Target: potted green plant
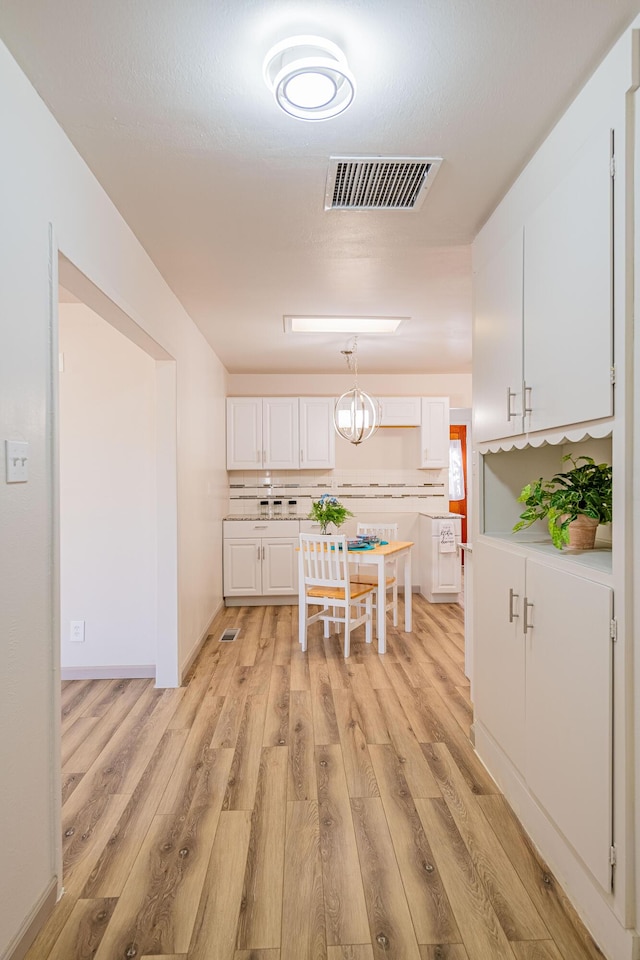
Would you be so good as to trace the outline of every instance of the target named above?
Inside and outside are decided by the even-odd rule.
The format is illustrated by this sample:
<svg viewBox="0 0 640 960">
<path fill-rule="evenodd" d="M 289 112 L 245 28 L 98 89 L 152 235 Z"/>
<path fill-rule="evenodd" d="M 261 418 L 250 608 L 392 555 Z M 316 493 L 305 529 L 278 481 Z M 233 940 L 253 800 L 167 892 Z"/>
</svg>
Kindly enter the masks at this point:
<svg viewBox="0 0 640 960">
<path fill-rule="evenodd" d="M 312 501 L 311 513 L 307 517 L 313 519 L 320 523 L 322 535 L 326 535 L 329 524 L 333 524 L 337 528 L 343 524 L 347 517 L 352 517 L 353 513 L 351 512 L 339 502 L 337 498 L 329 494 L 323 494 L 318 501 Z"/>
<path fill-rule="evenodd" d="M 525 486 L 517 500 L 527 506 L 513 528 L 514 532 L 530 526 L 537 520 L 546 519 L 554 547 L 561 549 L 566 545 L 580 549 L 593 549 L 597 526 L 601 523 L 610 523 L 612 518 L 612 467 L 606 463 L 596 464 L 592 458 L 585 456 L 574 458 L 569 454 L 562 458 L 563 463 L 569 461 L 573 469 L 557 473 L 548 482 L 542 478 Z"/>
</svg>

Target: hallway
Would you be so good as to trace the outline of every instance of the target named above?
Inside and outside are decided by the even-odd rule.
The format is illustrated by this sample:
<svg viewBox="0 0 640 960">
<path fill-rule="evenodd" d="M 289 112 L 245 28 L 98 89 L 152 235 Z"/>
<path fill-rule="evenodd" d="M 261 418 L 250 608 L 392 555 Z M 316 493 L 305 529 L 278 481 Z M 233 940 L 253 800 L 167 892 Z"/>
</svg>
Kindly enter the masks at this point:
<svg viewBox="0 0 640 960">
<path fill-rule="evenodd" d="M 307 655 L 297 644 L 297 609 L 290 607 L 241 607 L 222 610 L 184 688 L 157 691 L 149 680 L 73 681 L 63 684 L 64 895 L 27 956 L 27 960 L 158 958 L 190 960 L 573 960 L 603 957 L 566 902 L 564 894 L 529 844 L 467 739 L 472 715 L 463 663 L 463 611 L 458 605 L 433 605 L 414 595 L 414 633 L 388 628 L 388 653 L 382 658 L 356 633 L 350 660 L 344 662 L 338 638 L 322 641 L 320 624 L 314 625 Z M 218 643 L 224 627 L 240 627 L 235 643 Z"/>
</svg>

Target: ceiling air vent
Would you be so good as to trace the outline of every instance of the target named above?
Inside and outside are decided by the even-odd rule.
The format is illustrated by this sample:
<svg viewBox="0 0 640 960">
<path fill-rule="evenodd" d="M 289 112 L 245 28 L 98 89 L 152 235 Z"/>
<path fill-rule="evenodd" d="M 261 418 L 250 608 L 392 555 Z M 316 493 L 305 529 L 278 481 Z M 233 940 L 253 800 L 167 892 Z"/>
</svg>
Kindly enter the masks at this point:
<svg viewBox="0 0 640 960">
<path fill-rule="evenodd" d="M 325 198 L 325 210 L 417 210 L 421 205 L 442 161 L 442 158 L 388 157 L 330 157 Z"/>
</svg>

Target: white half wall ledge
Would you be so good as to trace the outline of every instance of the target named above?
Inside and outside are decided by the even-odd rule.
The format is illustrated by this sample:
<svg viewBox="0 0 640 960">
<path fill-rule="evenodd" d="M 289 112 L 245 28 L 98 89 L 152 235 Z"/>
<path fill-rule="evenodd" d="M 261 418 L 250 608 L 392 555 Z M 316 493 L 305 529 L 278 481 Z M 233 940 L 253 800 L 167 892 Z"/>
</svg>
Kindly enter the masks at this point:
<svg viewBox="0 0 640 960">
<path fill-rule="evenodd" d="M 76 667 L 70 666 L 61 669 L 61 680 L 82 680 L 137 679 L 155 679 L 156 673 L 156 665 L 111 665 L 107 666 L 80 666 Z"/>
</svg>

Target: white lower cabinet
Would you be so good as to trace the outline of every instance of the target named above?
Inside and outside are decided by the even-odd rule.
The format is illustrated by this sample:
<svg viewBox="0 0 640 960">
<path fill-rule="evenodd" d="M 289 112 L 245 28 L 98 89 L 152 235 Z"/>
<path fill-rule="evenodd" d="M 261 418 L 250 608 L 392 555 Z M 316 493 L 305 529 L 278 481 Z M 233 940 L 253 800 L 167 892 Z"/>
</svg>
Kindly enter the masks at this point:
<svg viewBox="0 0 640 960">
<path fill-rule="evenodd" d="M 224 521 L 224 597 L 247 597 L 294 596 L 298 589 L 298 521 L 255 521 Z"/>
<path fill-rule="evenodd" d="M 605 891 L 611 888 L 610 850 L 612 841 L 612 653 L 611 628 L 613 592 L 609 586 L 562 570 L 557 566 L 480 540 L 474 546 L 474 698 L 476 719 L 499 745 L 524 778 L 526 786 Z"/>
<path fill-rule="evenodd" d="M 299 542 L 297 535 L 295 538 L 266 539 L 262 541 L 262 591 L 264 595 L 288 595 L 295 594 L 298 589 L 298 556 L 297 549 Z"/>
<path fill-rule="evenodd" d="M 520 609 L 525 593 L 525 559 L 507 551 L 480 541 L 474 544 L 474 705 L 476 718 L 484 725 L 516 767 L 524 774 L 525 764 L 525 647 L 520 620 Z"/>
<path fill-rule="evenodd" d="M 224 596 L 256 596 L 261 595 L 262 572 L 261 549 L 261 540 L 257 538 L 239 539 L 224 539 Z"/>
<path fill-rule="evenodd" d="M 419 546 L 420 566 L 420 592 L 430 603 L 443 602 L 457 602 L 462 586 L 461 555 L 457 547 L 461 539 L 461 521 L 459 517 L 444 518 L 420 516 L 420 542 Z M 443 521 L 452 523 L 455 533 L 456 549 L 449 551 L 442 550 L 440 540 L 440 526 Z"/>
</svg>

